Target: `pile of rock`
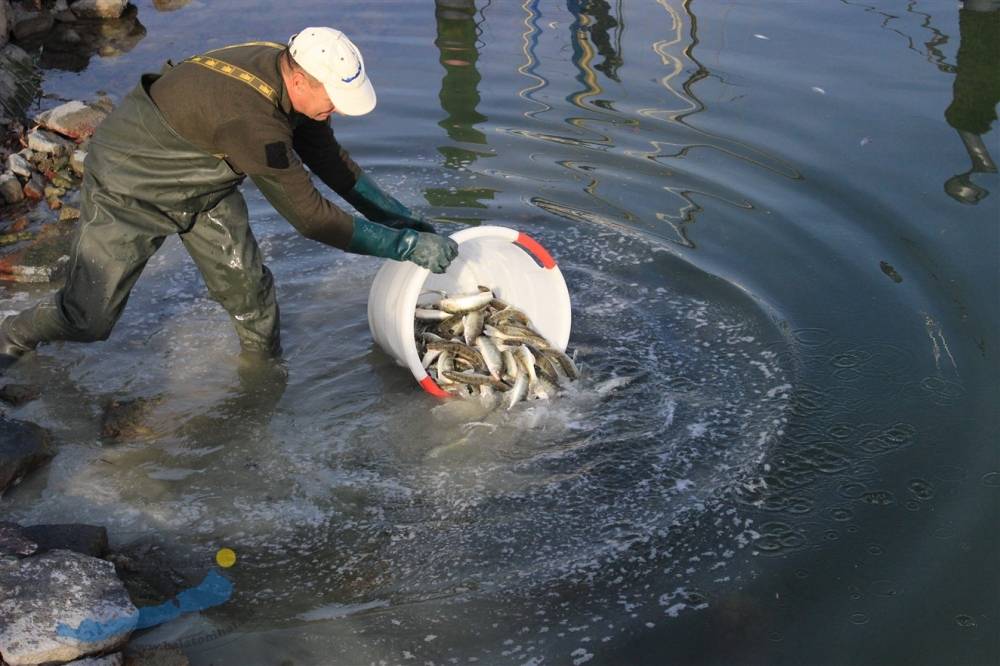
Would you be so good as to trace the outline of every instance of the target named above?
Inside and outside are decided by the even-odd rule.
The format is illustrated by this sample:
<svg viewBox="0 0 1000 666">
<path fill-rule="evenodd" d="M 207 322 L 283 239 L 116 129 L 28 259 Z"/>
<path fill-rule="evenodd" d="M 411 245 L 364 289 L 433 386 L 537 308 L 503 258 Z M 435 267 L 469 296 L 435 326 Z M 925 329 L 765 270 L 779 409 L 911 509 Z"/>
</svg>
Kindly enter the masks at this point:
<svg viewBox="0 0 1000 666">
<path fill-rule="evenodd" d="M 9 522 L 0 522 L 0 663 L 12 666 L 68 663 L 93 666 L 151 665 L 188 666 L 188 660 L 180 650 L 128 651 L 126 645 L 140 617 L 127 588 L 116 571 L 115 554 L 109 554 L 106 528 L 89 525 L 40 525 L 25 527 Z"/>
<path fill-rule="evenodd" d="M 67 225 L 80 217 L 79 208 L 65 202 L 73 200 L 83 174 L 87 140 L 111 110 L 110 100 L 105 98 L 93 104 L 71 101 L 34 117 L 35 127 L 21 135 L 14 147 L 9 150 L 0 149 L 4 169 L 0 173 L 0 203 L 9 206 L 0 219 L 0 279 L 28 282 L 49 281 L 55 277 L 67 254 L 71 228 Z M 25 205 L 43 201 L 52 212 L 50 216 L 28 215 Z M 3 252 L 4 247 L 30 241 L 13 252 Z M 41 218 L 43 223 L 32 229 L 32 218 Z M 55 220 L 63 225 L 44 224 Z"/>
</svg>

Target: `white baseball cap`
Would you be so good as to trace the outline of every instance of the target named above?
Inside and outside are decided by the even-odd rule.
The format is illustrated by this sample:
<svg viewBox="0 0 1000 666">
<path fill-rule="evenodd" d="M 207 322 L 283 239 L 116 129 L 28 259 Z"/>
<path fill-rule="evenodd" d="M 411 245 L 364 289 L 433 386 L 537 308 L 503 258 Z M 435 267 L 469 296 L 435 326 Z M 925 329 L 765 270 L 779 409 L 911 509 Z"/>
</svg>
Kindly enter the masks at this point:
<svg viewBox="0 0 1000 666">
<path fill-rule="evenodd" d="M 338 111 L 346 115 L 357 116 L 369 113 L 376 106 L 376 96 L 371 82 L 367 75 L 360 51 L 341 31 L 326 27 L 308 27 L 291 37 L 288 42 L 290 55 L 309 74 L 322 83 L 331 101 Z"/>
</svg>

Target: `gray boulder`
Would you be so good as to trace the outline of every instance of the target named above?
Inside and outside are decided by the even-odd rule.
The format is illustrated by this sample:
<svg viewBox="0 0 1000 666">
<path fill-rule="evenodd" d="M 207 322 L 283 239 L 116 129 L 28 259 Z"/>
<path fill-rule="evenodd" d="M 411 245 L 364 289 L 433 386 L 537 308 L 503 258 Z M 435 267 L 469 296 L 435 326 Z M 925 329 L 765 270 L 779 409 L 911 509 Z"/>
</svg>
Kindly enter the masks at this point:
<svg viewBox="0 0 1000 666">
<path fill-rule="evenodd" d="M 102 110 L 94 108 L 79 101 L 71 101 L 39 114 L 35 119 L 36 123 L 47 129 L 76 140 L 80 140 L 90 137 L 108 114 Z"/>
<path fill-rule="evenodd" d="M 49 443 L 49 437 L 47 431 L 36 424 L 8 419 L 0 415 L 0 494 L 27 473 L 45 464 L 53 455 Z"/>
<path fill-rule="evenodd" d="M 25 533 L 19 524 L 8 522 L 0 522 L 0 556 L 4 556 L 25 557 L 34 554 L 38 549 L 38 544 L 30 539 Z"/>
<path fill-rule="evenodd" d="M 31 163 L 20 153 L 12 153 L 8 156 L 7 165 L 9 170 L 16 175 L 26 178 L 30 177 L 32 170 Z"/>
<path fill-rule="evenodd" d="M 70 661 L 82 657 L 119 650 L 127 641 L 138 620 L 138 610 L 131 602 L 111 563 L 70 551 L 57 550 L 27 558 L 0 562 L 0 653 L 9 666 Z"/>
<path fill-rule="evenodd" d="M 48 32 L 54 26 L 54 18 L 50 12 L 45 9 L 36 9 L 23 3 L 17 3 L 13 6 L 13 23 L 12 32 L 15 38 L 19 41 L 27 40 L 34 36 Z"/>
<path fill-rule="evenodd" d="M 57 156 L 68 155 L 76 150 L 76 144 L 73 142 L 53 132 L 37 128 L 29 132 L 27 136 L 28 147 L 36 153 L 40 153 L 46 155 Z"/>
<path fill-rule="evenodd" d="M 12 20 L 12 9 L 8 0 L 0 0 L 0 48 L 6 45 L 9 40 Z"/>
<path fill-rule="evenodd" d="M 0 116 L 6 115 L 11 118 L 18 119 L 23 118 L 25 112 L 35 98 L 40 86 L 41 76 L 31 56 L 18 46 L 10 43 L 0 49 Z"/>
<path fill-rule="evenodd" d="M 13 173 L 5 172 L 0 175 L 0 202 L 11 204 L 17 203 L 23 200 L 24 196 L 22 187 L 20 181 Z"/>
</svg>

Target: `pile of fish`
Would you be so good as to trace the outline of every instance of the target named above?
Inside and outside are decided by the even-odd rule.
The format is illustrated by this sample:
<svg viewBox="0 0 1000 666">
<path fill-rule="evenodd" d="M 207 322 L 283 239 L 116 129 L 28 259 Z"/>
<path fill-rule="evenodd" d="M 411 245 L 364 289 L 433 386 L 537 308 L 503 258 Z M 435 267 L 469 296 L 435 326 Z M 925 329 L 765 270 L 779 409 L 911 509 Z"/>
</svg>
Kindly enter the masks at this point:
<svg viewBox="0 0 1000 666">
<path fill-rule="evenodd" d="M 489 287 L 480 286 L 478 292 L 449 295 L 443 292 L 423 292 L 421 299 L 430 293 L 440 296 L 436 301 L 419 303 L 415 311 L 415 338 L 423 365 L 442 389 L 461 398 L 478 399 L 490 409 L 502 404 L 508 409 L 524 399 L 551 399 L 569 382 L 579 378 L 578 369 L 572 359 L 552 345 L 534 329 L 525 313 L 495 296 Z"/>
</svg>

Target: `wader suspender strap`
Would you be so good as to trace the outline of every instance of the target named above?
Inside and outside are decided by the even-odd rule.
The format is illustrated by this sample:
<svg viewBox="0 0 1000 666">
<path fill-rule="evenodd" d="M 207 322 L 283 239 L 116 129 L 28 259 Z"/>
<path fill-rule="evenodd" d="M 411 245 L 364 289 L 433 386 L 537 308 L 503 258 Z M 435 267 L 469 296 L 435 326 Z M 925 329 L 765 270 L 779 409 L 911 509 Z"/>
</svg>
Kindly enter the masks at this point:
<svg viewBox="0 0 1000 666">
<path fill-rule="evenodd" d="M 258 77 L 241 68 L 216 58 L 205 55 L 198 55 L 185 60 L 202 66 L 242 82 L 251 87 L 266 98 L 277 107 L 279 103 L 279 96 L 277 91 Z M 255 46 L 260 45 L 280 49 L 284 49 L 284 45 L 272 42 L 249 42 L 225 47 L 208 52 L 210 53 L 245 46 Z"/>
</svg>

